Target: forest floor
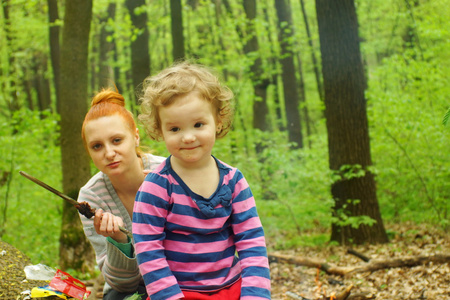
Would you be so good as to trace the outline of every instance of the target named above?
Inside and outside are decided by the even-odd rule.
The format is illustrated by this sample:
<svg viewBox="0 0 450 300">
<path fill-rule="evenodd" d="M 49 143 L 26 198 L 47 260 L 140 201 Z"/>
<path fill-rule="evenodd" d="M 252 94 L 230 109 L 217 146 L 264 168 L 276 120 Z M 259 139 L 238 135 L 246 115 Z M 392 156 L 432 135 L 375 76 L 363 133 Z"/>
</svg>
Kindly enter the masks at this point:
<svg viewBox="0 0 450 300">
<path fill-rule="evenodd" d="M 446 300 L 450 299 L 450 234 L 431 228 L 421 227 L 405 224 L 389 226 L 389 231 L 393 233 L 388 244 L 376 245 L 352 246 L 353 250 L 371 260 L 366 262 L 354 255 L 348 253 L 348 247 L 338 246 L 328 246 L 310 248 L 304 247 L 293 250 L 276 252 L 274 256 L 279 254 L 305 262 L 312 260 L 324 263 L 336 270 L 358 270 L 354 268 L 373 266 L 380 268 L 373 271 L 347 273 L 346 276 L 332 274 L 333 269 L 329 269 L 328 273 L 313 267 L 308 267 L 291 263 L 271 263 L 272 299 L 276 300 L 293 299 L 309 299 L 313 300 L 332 299 L 336 295 L 338 300 L 344 299 L 348 300 L 377 299 L 421 299 Z M 396 261 L 405 264 L 419 258 L 436 257 L 443 257 L 443 262 L 429 262 L 415 266 L 389 267 L 389 262 Z M 345 298 L 344 293 L 345 289 L 350 289 L 350 294 Z M 382 261 L 384 264 L 375 264 Z"/>
<path fill-rule="evenodd" d="M 355 255 L 348 253 L 348 247 L 338 246 L 304 247 L 292 250 L 280 251 L 269 253 L 271 258 L 272 299 L 277 300 L 301 299 L 306 300 L 350 300 L 381 299 L 385 300 L 396 299 L 411 299 L 446 300 L 450 299 L 450 235 L 438 229 L 401 224 L 387 228 L 393 233 L 389 244 L 356 246 L 351 248 L 356 252 L 362 254 L 371 261 L 365 262 Z M 0 240 L 0 299 L 9 300 L 24 299 L 18 296 L 21 292 L 41 283 L 23 281 L 25 274 L 20 274 L 23 267 L 29 263 L 28 259 L 16 249 Z M 88 300 L 101 299 L 102 281 L 97 279 L 86 282 L 92 292 Z M 415 266 L 390 267 L 389 263 L 396 261 L 404 264 L 416 260 L 421 257 L 421 263 Z M 312 266 L 311 262 L 326 265 L 328 272 Z M 360 268 L 374 265 L 376 270 L 361 272 Z M 428 257 L 436 257 L 445 258 L 440 262 L 432 261 L 426 262 Z M 346 275 L 335 275 L 342 271 L 347 272 L 351 270 L 355 271 Z M 288 257 L 290 261 L 279 259 L 275 261 L 274 257 Z M 384 262 L 381 266 L 377 262 Z M 345 290 L 350 292 L 345 294 Z"/>
</svg>

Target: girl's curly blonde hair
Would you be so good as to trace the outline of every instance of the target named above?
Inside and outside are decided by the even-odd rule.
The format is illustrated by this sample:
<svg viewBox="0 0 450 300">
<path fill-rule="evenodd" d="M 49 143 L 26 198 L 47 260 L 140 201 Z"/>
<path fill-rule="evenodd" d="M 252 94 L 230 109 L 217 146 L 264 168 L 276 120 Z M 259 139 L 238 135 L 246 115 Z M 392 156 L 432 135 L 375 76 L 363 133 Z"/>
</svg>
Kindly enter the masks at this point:
<svg viewBox="0 0 450 300">
<path fill-rule="evenodd" d="M 173 65 L 165 69 L 155 76 L 150 76 L 145 79 L 143 83 L 143 91 L 140 97 L 141 105 L 141 113 L 138 118 L 142 122 L 149 137 L 155 140 L 161 140 L 162 136 L 161 129 L 161 124 L 159 116 L 159 108 L 171 105 L 178 96 L 182 96 L 190 93 L 194 91 L 199 93 L 201 97 L 213 104 L 216 109 L 216 121 L 222 124 L 220 131 L 216 132 L 216 137 L 220 138 L 226 135 L 230 130 L 233 114 L 232 102 L 233 96 L 233 92 L 227 87 L 221 83 L 213 71 L 202 65 L 185 61 Z"/>
</svg>

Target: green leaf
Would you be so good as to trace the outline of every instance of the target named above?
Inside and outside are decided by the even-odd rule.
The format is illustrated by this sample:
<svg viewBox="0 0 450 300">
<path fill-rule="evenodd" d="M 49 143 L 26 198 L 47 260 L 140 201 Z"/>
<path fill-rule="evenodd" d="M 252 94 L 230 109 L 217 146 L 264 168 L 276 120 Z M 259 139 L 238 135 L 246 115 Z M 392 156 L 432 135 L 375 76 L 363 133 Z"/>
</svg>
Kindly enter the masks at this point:
<svg viewBox="0 0 450 300">
<path fill-rule="evenodd" d="M 449 108 L 444 116 L 443 121 L 443 125 L 446 126 L 450 123 L 448 122 L 450 118 L 450 108 Z"/>
</svg>

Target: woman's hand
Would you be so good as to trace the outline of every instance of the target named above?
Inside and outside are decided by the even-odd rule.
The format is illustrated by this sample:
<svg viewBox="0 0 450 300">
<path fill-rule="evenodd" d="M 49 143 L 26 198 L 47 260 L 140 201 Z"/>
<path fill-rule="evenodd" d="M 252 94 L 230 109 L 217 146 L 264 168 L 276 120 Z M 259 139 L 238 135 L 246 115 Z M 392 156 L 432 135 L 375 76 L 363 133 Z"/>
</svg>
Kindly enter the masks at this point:
<svg viewBox="0 0 450 300">
<path fill-rule="evenodd" d="M 101 209 L 97 209 L 95 213 L 94 220 L 94 226 L 97 233 L 101 235 L 106 237 L 110 237 L 116 241 L 120 243 L 128 243 L 128 236 L 120 231 L 119 226 L 123 226 L 124 224 L 122 219 L 108 212 L 105 212 Z"/>
</svg>

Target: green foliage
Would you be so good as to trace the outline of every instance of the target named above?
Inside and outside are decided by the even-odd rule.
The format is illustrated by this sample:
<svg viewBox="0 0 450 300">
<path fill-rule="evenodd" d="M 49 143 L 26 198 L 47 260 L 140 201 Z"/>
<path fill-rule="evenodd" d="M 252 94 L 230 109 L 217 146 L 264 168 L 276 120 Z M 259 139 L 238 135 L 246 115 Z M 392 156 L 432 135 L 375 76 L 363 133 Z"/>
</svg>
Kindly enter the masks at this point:
<svg viewBox="0 0 450 300">
<path fill-rule="evenodd" d="M 445 114 L 443 120 L 443 125 L 446 126 L 450 124 L 449 120 L 450 118 L 450 107 Z"/>
<path fill-rule="evenodd" d="M 378 195 L 384 217 L 399 222 L 412 219 L 418 222 L 434 222 L 444 228 L 448 228 L 450 203 L 450 170 L 448 162 L 448 135 L 442 125 L 442 112 L 448 108 L 448 96 L 450 89 L 446 80 L 445 71 L 448 66 L 448 61 L 442 62 L 438 51 L 444 51 L 441 43 L 437 43 L 436 25 L 421 24 L 420 28 L 422 45 L 426 44 L 427 48 L 422 47 L 424 59 L 418 58 L 415 51 L 408 51 L 384 59 L 382 64 L 370 72 L 370 85 L 367 94 L 369 102 L 369 116 L 371 120 L 372 151 L 378 174 Z"/>
<path fill-rule="evenodd" d="M 342 165 L 339 170 L 333 172 L 332 177 L 333 182 L 341 180 L 349 180 L 353 178 L 357 178 L 365 176 L 366 172 L 362 167 L 361 165 L 357 164 L 353 165 Z"/>
<path fill-rule="evenodd" d="M 34 263 L 46 263 L 52 266 L 56 266 L 58 259 L 59 235 L 61 223 L 61 199 L 36 185 L 27 179 L 19 175 L 19 171 L 24 171 L 58 189 L 61 187 L 61 169 L 60 164 L 58 116 L 47 112 L 41 113 L 22 109 L 14 114 L 11 120 L 2 122 L 0 140 L 0 172 L 10 172 L 11 181 L 0 187 L 0 194 L 2 198 L 0 205 L 1 214 L 0 221 L 4 226 L 2 240 L 12 244 L 30 257 Z"/>
<path fill-rule="evenodd" d="M 278 248 L 309 244 L 313 241 L 324 241 L 324 233 L 323 228 L 328 228 L 330 224 L 330 208 L 332 204 L 329 193 L 330 179 L 327 162 L 325 142 L 323 136 L 314 138 L 314 149 L 307 149 L 291 150 L 285 133 L 277 132 L 262 132 L 255 130 L 245 133 L 239 130 L 234 130 L 228 137 L 217 142 L 214 151 L 215 155 L 220 159 L 240 169 L 248 181 L 254 195 L 257 205 L 266 233 L 270 247 Z M 244 135 L 252 136 L 251 146 L 259 142 L 264 148 L 261 154 L 256 153 L 253 148 L 249 149 L 242 143 Z M 280 240 L 280 236 L 286 237 Z"/>
<path fill-rule="evenodd" d="M 355 205 L 361 200 L 347 200 L 348 204 L 344 204 L 343 207 L 334 211 L 334 216 L 330 219 L 333 223 L 341 227 L 350 226 L 356 229 L 361 225 L 365 225 L 372 226 L 376 221 L 368 216 L 363 215 L 361 216 L 351 216 L 350 212 L 346 210 L 346 209 L 349 204 Z"/>
</svg>

